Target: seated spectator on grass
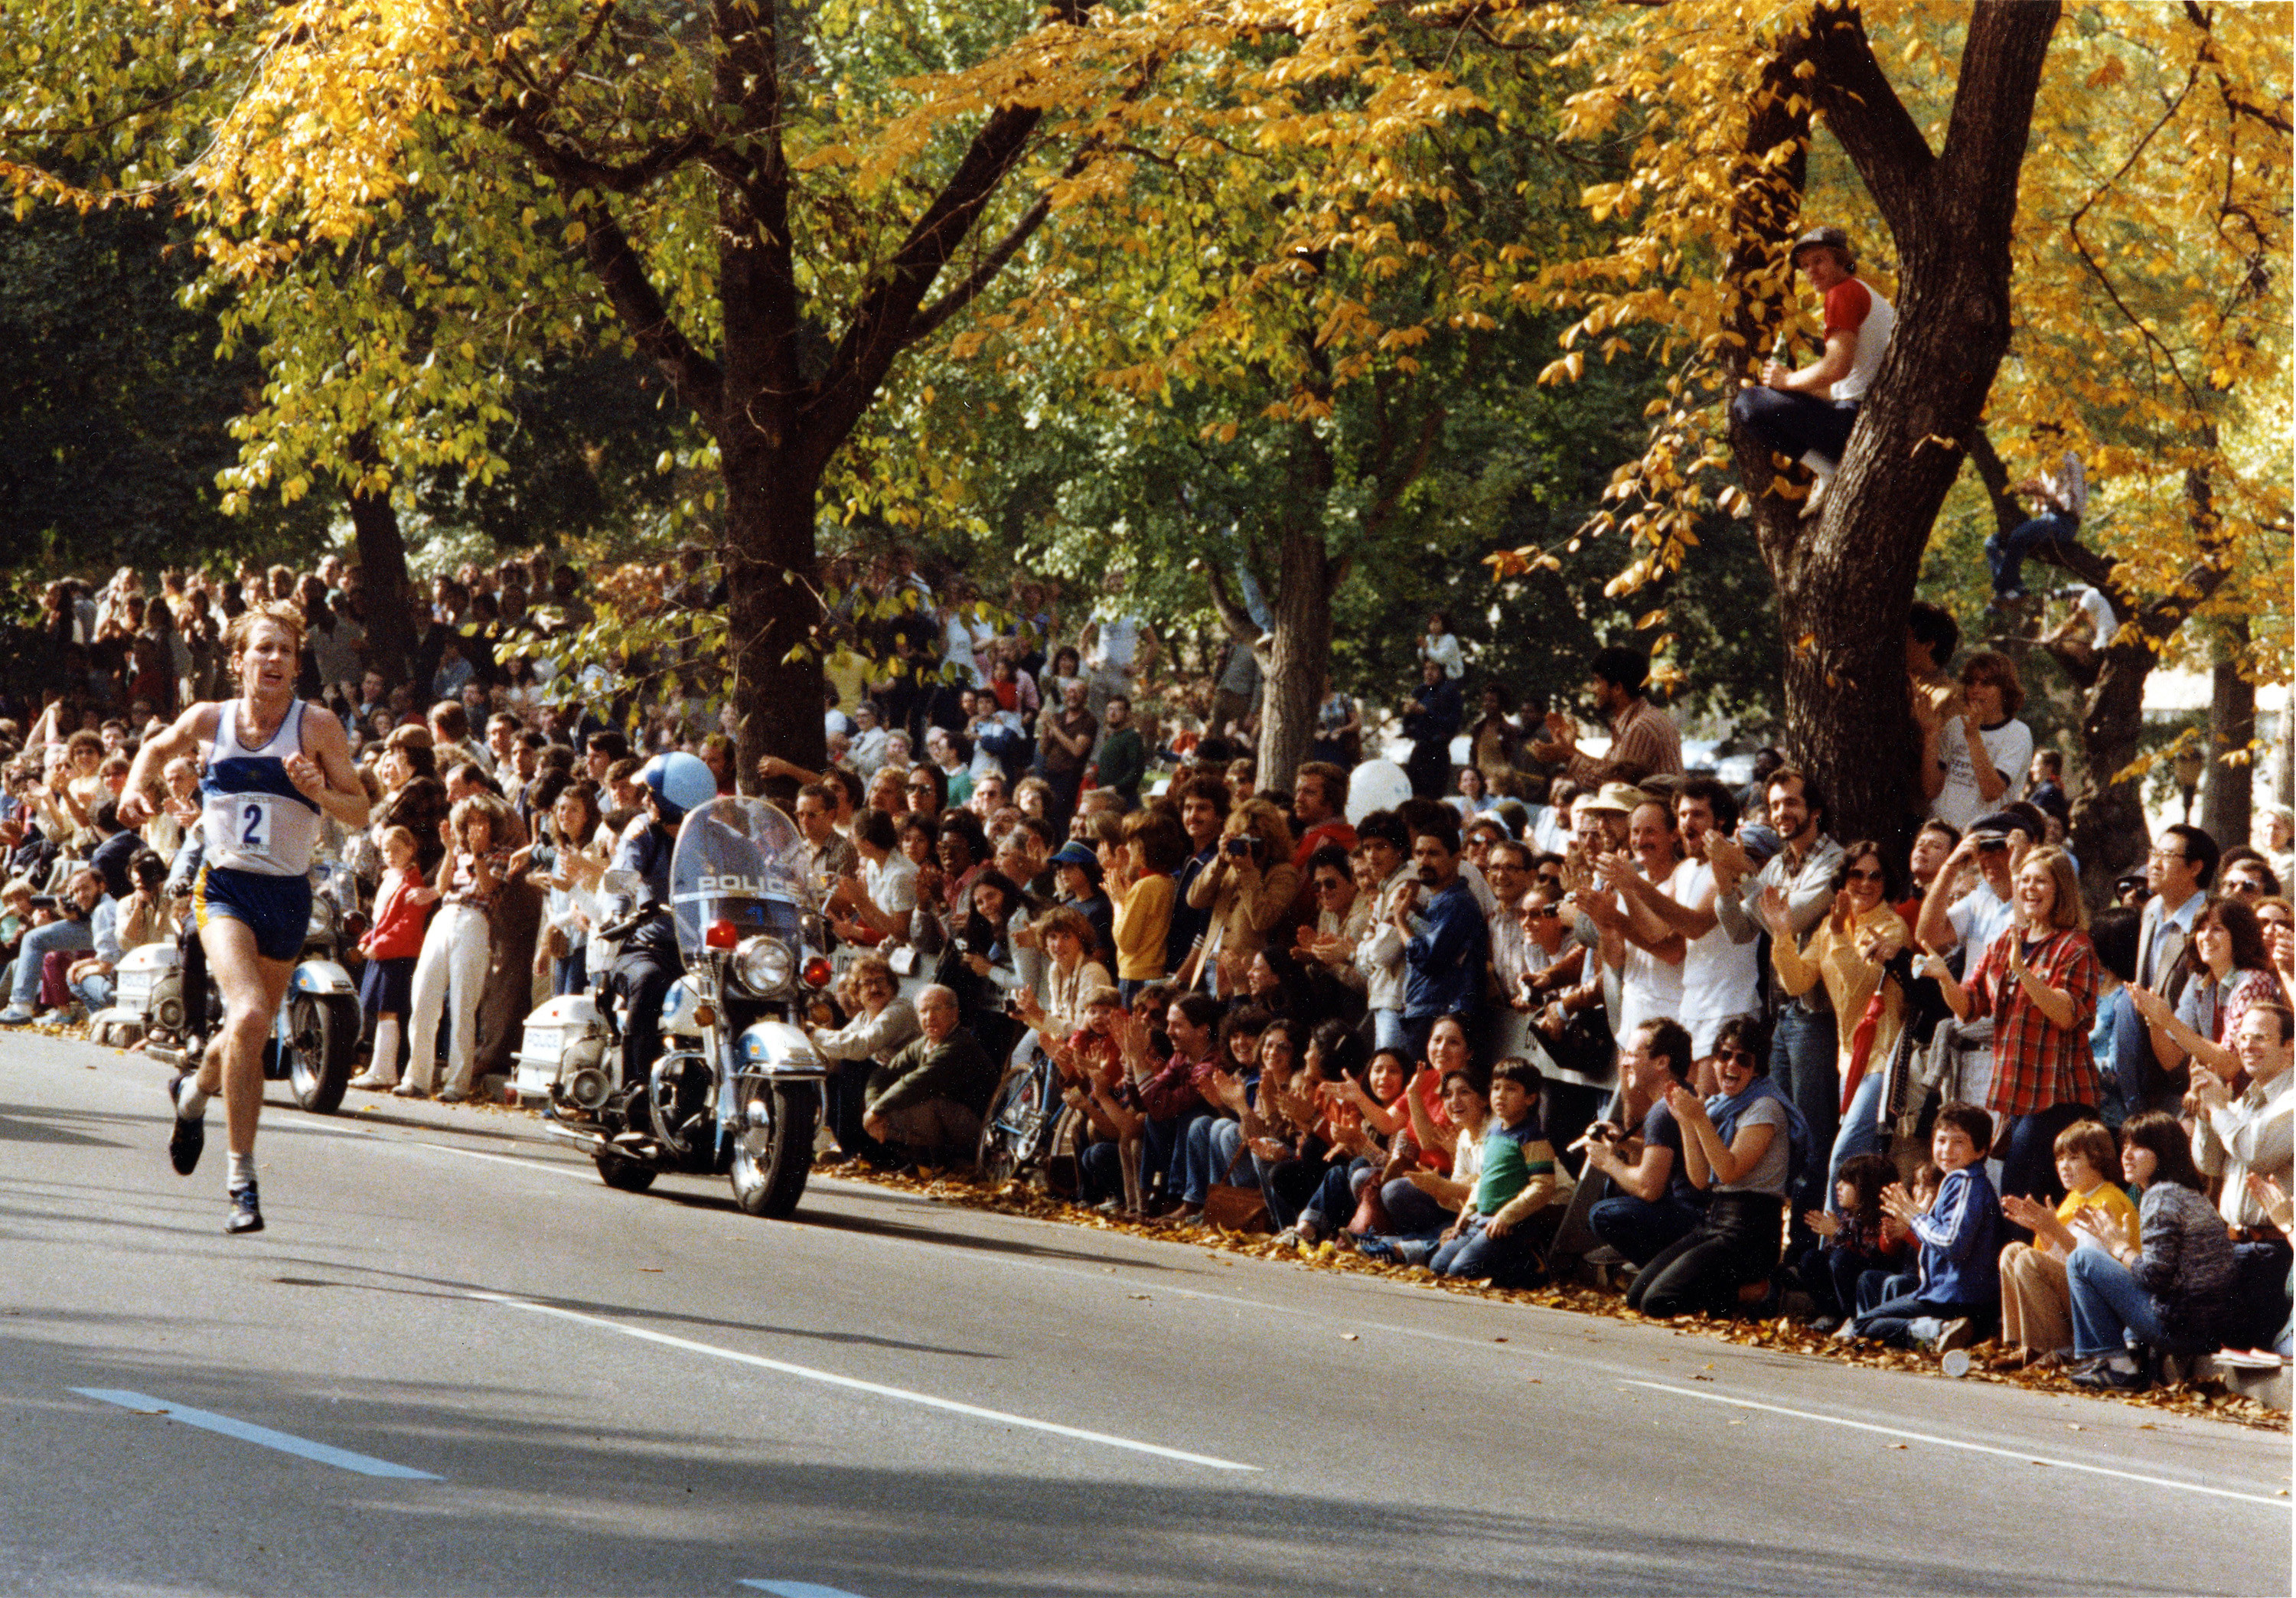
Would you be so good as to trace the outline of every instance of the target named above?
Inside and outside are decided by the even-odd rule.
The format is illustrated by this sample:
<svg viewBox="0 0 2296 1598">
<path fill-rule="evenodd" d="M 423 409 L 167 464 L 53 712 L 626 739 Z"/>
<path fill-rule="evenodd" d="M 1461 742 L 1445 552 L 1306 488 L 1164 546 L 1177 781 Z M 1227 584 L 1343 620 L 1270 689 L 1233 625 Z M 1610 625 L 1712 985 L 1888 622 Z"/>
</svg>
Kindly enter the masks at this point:
<svg viewBox="0 0 2296 1598">
<path fill-rule="evenodd" d="M 2128 1184 L 2139 1190 L 2140 1241 L 2131 1246 L 2120 1222 L 2094 1207 L 2050 1236 L 2066 1250 L 2076 1362 L 2070 1377 L 2078 1385 L 2113 1390 L 2138 1390 L 2149 1385 L 2147 1353 L 2193 1354 L 2217 1348 L 2234 1303 L 2238 1267 L 2232 1240 L 2221 1217 L 2208 1202 L 2182 1127 L 2166 1112 L 2150 1111 L 2132 1119 L 2123 1128 L 2120 1170 Z"/>
<path fill-rule="evenodd" d="M 1001 1077 L 998 1066 L 971 1035 L 957 1027 L 959 999 L 948 987 L 935 984 L 922 990 L 914 1005 L 922 1033 L 871 1074 L 865 1090 L 861 1127 L 879 1160 L 947 1165 L 969 1158 L 979 1136 L 982 1117 Z"/>
<path fill-rule="evenodd" d="M 861 1156 L 871 1145 L 860 1128 L 870 1079 L 879 1069 L 890 1068 L 896 1054 L 920 1036 L 922 1023 L 909 1001 L 898 996 L 897 974 L 884 959 L 871 953 L 855 960 L 847 972 L 852 1017 L 840 1028 L 828 1029 L 808 1025 L 805 1028 L 818 1055 L 832 1062 L 825 1117 L 841 1153 L 849 1158 Z"/>
<path fill-rule="evenodd" d="M 1819 1240 L 1818 1247 L 1804 1255 L 1798 1266 L 1799 1278 L 1818 1307 L 1816 1328 L 1831 1332 L 1855 1313 L 1857 1283 L 1869 1273 L 1890 1274 L 1904 1249 L 1904 1237 L 1890 1231 L 1880 1201 L 1882 1190 L 1896 1178 L 1896 1166 L 1887 1155 L 1869 1152 L 1849 1156 L 1834 1173 L 1833 1203 L 1828 1209 L 1810 1211 L 1803 1219 Z"/>
<path fill-rule="evenodd" d="M 1923 1211 L 1902 1185 L 1891 1184 L 1882 1192 L 1882 1208 L 1909 1230 L 1920 1244 L 1918 1279 L 1909 1285 L 1903 1277 L 1889 1279 L 1898 1290 L 1888 1296 L 1870 1274 L 1858 1289 L 1857 1315 L 1847 1327 L 1851 1336 L 1901 1347 L 1916 1341 L 1939 1354 L 1970 1345 L 1991 1323 L 1999 1307 L 2000 1206 L 1984 1166 L 1984 1151 L 1993 1142 L 1993 1119 L 1973 1104 L 1952 1103 L 1939 1109 L 1933 1132 L 1931 1155 L 1944 1175 L 1935 1201 Z"/>
<path fill-rule="evenodd" d="M 1557 1160 L 1542 1127 L 1540 1074 L 1527 1060 L 1512 1056 L 1493 1068 L 1480 1171 L 1470 1204 L 1443 1235 L 1429 1266 L 1439 1276 L 1489 1281 L 1499 1286 L 1524 1286 L 1544 1275 L 1542 1244 L 1553 1235 L 1553 1224 L 1562 1212 L 1550 1207 L 1569 1196 L 1573 1181 Z"/>
<path fill-rule="evenodd" d="M 1658 1253 L 1637 1276 L 1628 1296 L 1628 1307 L 1658 1318 L 1695 1313 L 1735 1314 L 1744 1290 L 1761 1297 L 1780 1260 L 1787 1192 L 1798 1163 L 1813 1157 L 1807 1127 L 1791 1102 L 1766 1074 L 1759 1025 L 1734 1020 L 1726 1024 L 1718 1041 L 1714 1063 L 1720 1091 L 1703 1102 L 1678 1082 L 1669 1088 L 1666 1102 L 1683 1130 L 1685 1164 L 1693 1184 L 1710 1194 L 1707 1209 L 1693 1231 Z"/>
<path fill-rule="evenodd" d="M 2098 1121 L 2082 1121 L 2066 1128 L 2055 1140 L 2058 1176 L 2068 1192 L 2053 1215 L 2038 1201 L 2013 1193 L 2003 1197 L 2004 1214 L 2015 1225 L 2034 1233 L 2033 1243 L 2009 1242 L 2001 1253 L 2001 1343 L 2026 1365 L 2054 1356 L 2061 1360 L 2072 1353 L 2073 1333 L 2067 1262 L 2072 1250 L 2070 1226 L 2086 1209 L 2099 1209 L 2120 1222 L 2120 1242 L 2131 1248 L 2140 1245 L 2140 1217 L 2136 1205 L 2117 1184 L 2122 1163 L 2110 1130 Z"/>
</svg>

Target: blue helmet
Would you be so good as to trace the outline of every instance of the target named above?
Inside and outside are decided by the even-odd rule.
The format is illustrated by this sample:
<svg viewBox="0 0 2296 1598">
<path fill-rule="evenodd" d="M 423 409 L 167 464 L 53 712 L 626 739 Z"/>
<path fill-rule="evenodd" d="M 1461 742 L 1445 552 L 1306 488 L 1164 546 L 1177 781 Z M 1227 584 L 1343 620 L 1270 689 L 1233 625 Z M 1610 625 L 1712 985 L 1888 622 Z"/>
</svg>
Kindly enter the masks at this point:
<svg viewBox="0 0 2296 1598">
<path fill-rule="evenodd" d="M 680 751 L 653 756 L 640 771 L 640 779 L 652 794 L 663 823 L 674 826 L 681 823 L 687 813 L 717 797 L 717 781 L 708 766 L 699 758 Z"/>
</svg>

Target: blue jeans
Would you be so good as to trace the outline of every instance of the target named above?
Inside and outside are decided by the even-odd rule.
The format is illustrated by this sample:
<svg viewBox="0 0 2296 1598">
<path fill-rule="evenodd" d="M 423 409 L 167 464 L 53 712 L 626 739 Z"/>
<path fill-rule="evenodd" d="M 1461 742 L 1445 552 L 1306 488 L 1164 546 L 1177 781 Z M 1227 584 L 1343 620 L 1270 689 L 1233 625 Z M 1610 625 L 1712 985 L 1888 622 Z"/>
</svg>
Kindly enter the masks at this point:
<svg viewBox="0 0 2296 1598">
<path fill-rule="evenodd" d="M 1381 1189 L 1382 1203 L 1390 1220 L 1390 1233 L 1394 1236 L 1434 1238 L 1452 1224 L 1456 1212 L 1441 1206 L 1440 1202 L 1402 1176 L 1385 1183 Z"/>
<path fill-rule="evenodd" d="M 1188 1125 L 1184 1141 L 1182 1196 L 1185 1202 L 1200 1205 L 1205 1202 L 1211 1184 L 1226 1180 L 1228 1168 L 1242 1142 L 1240 1124 L 1222 1117 L 1209 1115 Z"/>
<path fill-rule="evenodd" d="M 1345 1227 L 1354 1217 L 1362 1184 L 1375 1176 L 1375 1169 L 1368 1160 L 1358 1157 L 1344 1166 L 1335 1165 L 1327 1168 L 1313 1198 L 1307 1202 L 1300 1219 L 1312 1216 L 1319 1229 L 1326 1234 Z"/>
<path fill-rule="evenodd" d="M 1486 1230 L 1489 1217 L 1478 1214 L 1469 1218 L 1459 1237 L 1439 1247 L 1429 1264 L 1434 1274 L 1472 1280 L 1489 1278 L 1504 1282 L 1537 1263 L 1538 1252 L 1530 1239 L 1532 1222 L 1528 1218 L 1503 1236 L 1493 1236 Z"/>
<path fill-rule="evenodd" d="M 2129 1269 L 2100 1246 L 2084 1239 L 2066 1262 L 2077 1357 L 2127 1353 L 2130 1344 L 2164 1344 L 2168 1340 L 2154 1298 L 2136 1283 Z"/>
<path fill-rule="evenodd" d="M 1414 1063 L 1425 1059 L 1428 1044 L 1434 1024 L 1442 1018 L 1439 1014 L 1431 1013 L 1418 1017 L 1402 1016 L 1398 1022 L 1402 1037 L 1401 1045 L 1406 1060 Z"/>
<path fill-rule="evenodd" d="M 1839 1119 L 1840 1083 L 1836 1019 L 1831 1011 L 1814 1013 L 1792 1002 L 1780 1009 L 1772 1038 L 1769 1076 L 1795 1106 L 1808 1127 L 1813 1155 L 1809 1167 L 1797 1176 L 1790 1187 L 1790 1232 L 1797 1255 L 1815 1241 L 1801 1217 L 1810 1209 L 1826 1207 L 1832 1194 L 1826 1170 L 1818 1164 L 1815 1151 L 1833 1147 Z"/>
<path fill-rule="evenodd" d="M 553 997 L 585 993 L 587 989 L 586 949 L 578 945 L 572 953 L 554 959 L 553 969 Z"/>
<path fill-rule="evenodd" d="M 1910 1323 L 1918 1318 L 1989 1320 L 1998 1314 L 1998 1303 L 1972 1304 L 1931 1299 L 1909 1292 L 1862 1308 L 1854 1323 L 1857 1336 L 1879 1340 L 1896 1347 L 1908 1344 Z M 1858 1295 L 1862 1301 L 1867 1295 L 1863 1282 Z M 1867 1273 L 1867 1282 L 1879 1273 Z"/>
<path fill-rule="evenodd" d="M 1148 1118 L 1144 1124 L 1144 1149 L 1141 1174 L 1144 1192 L 1158 1172 L 1165 1177 L 1164 1195 L 1168 1201 L 1181 1198 L 1186 1179 L 1185 1160 L 1190 1129 L 1197 1121 L 1210 1118 L 1210 1111 L 1201 1104 L 1168 1119 Z"/>
<path fill-rule="evenodd" d="M 114 981 L 111 976 L 97 974 L 88 976 L 71 985 L 74 995 L 86 1010 L 90 1017 L 111 1006 L 114 993 Z"/>
<path fill-rule="evenodd" d="M 2044 544 L 2070 544 L 2077 540 L 2079 520 L 2067 512 L 2049 511 L 2027 520 L 2004 536 L 1997 530 L 1986 542 L 1985 552 L 1992 575 L 1992 586 L 1997 596 L 2017 596 L 2024 594 L 2021 578 L 2023 561 L 2031 551 Z"/>
<path fill-rule="evenodd" d="M 1671 1244 L 1688 1235 L 1696 1226 L 1703 1209 L 1669 1195 L 1653 1203 L 1624 1194 L 1597 1201 L 1587 1212 L 1587 1224 L 1595 1235 L 1637 1266 L 1644 1266 Z"/>
<path fill-rule="evenodd" d="M 1887 1080 L 1886 1062 L 1869 1060 L 1868 1069 L 1860 1081 L 1833 1143 L 1824 1192 L 1825 1209 L 1838 1213 L 1839 1208 L 1834 1201 L 1838 1175 L 1846 1160 L 1858 1154 L 1885 1151 L 1890 1139 L 1888 1132 L 1876 1119 Z"/>
<path fill-rule="evenodd" d="M 1087 1205 L 1124 1197 L 1124 1187 L 1120 1145 L 1112 1140 L 1088 1143 L 1078 1155 L 1080 1201 Z"/>
<path fill-rule="evenodd" d="M 13 1005 L 29 1009 L 37 1000 L 44 954 L 55 951 L 94 951 L 92 927 L 85 920 L 63 919 L 32 928 L 25 933 L 20 944 L 10 1001 Z"/>
<path fill-rule="evenodd" d="M 1409 1042 L 1399 1010 L 1382 1008 L 1370 1011 L 1374 1027 L 1374 1051 L 1390 1049 L 1408 1050 Z"/>
</svg>

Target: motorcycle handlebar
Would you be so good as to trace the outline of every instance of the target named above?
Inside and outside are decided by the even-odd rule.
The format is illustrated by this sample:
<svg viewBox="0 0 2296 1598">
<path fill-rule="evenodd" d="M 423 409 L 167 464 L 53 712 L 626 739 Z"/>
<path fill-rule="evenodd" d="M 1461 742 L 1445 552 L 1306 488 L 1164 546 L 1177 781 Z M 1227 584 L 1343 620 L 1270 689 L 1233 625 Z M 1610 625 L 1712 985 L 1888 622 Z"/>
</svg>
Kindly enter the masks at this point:
<svg viewBox="0 0 2296 1598">
<path fill-rule="evenodd" d="M 600 930 L 599 936 L 603 940 L 612 940 L 623 938 L 640 925 L 664 914 L 664 907 L 658 903 L 644 905 L 620 920 L 608 924 Z"/>
</svg>

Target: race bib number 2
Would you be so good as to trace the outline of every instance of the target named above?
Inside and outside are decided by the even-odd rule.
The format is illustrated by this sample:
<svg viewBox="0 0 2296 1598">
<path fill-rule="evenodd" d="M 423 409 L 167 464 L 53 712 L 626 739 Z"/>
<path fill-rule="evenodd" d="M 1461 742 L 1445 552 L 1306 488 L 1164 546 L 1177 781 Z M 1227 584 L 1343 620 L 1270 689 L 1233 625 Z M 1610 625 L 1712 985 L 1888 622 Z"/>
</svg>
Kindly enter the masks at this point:
<svg viewBox="0 0 2296 1598">
<path fill-rule="evenodd" d="M 243 799 L 237 805 L 237 815 L 234 828 L 234 845 L 236 849 L 253 855 L 263 855 L 269 851 L 272 830 L 272 810 L 269 805 L 257 800 Z"/>
</svg>

